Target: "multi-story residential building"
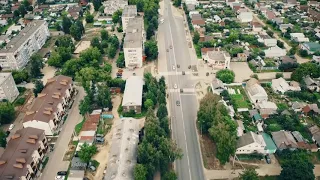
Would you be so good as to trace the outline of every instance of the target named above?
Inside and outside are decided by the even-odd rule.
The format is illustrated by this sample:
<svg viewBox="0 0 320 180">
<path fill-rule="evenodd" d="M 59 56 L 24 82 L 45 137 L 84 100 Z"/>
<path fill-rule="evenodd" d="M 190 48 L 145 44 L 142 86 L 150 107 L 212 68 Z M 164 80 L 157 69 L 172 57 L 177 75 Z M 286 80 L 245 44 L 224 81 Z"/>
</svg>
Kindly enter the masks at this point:
<svg viewBox="0 0 320 180">
<path fill-rule="evenodd" d="M 71 77 L 70 77 L 60 75 L 48 80 L 44 88 L 41 93 L 39 93 L 33 105 L 29 111 L 27 111 L 23 121 L 23 125 L 26 129 L 26 127 L 32 127 L 44 130 L 46 135 L 50 136 L 54 134 L 57 130 L 61 122 L 62 118 L 65 113 L 65 111 L 70 103 L 72 97 L 74 93 L 73 82 Z"/>
<path fill-rule="evenodd" d="M 124 9 L 124 7 L 128 5 L 128 0 L 107 0 L 109 1 L 104 1 L 103 3 L 103 7 L 105 7 L 104 12 L 105 14 L 109 15 L 113 15 L 117 10 Z"/>
<path fill-rule="evenodd" d="M 137 16 L 137 9 L 136 5 L 128 5 L 127 7 L 126 5 L 122 13 L 122 22 L 123 30 L 125 33 L 129 20 L 130 19 L 131 19 Z"/>
<path fill-rule="evenodd" d="M 143 19 L 144 18 L 138 17 L 134 18 L 131 18 L 128 23 L 126 31 L 126 35 L 124 39 L 124 47 L 125 63 L 127 68 L 131 69 L 138 68 L 142 67 L 143 63 L 143 56 L 144 42 L 145 40 L 144 35 L 145 37 Z"/>
<path fill-rule="evenodd" d="M 11 41 L 4 48 L 0 50 L 0 64 L 1 68 L 10 70 L 19 69 L 23 68 L 28 62 L 31 56 L 41 48 L 45 43 L 50 34 L 47 22 L 42 20 L 34 20 L 27 25 L 18 35 L 11 39 Z"/>
<path fill-rule="evenodd" d="M 20 129 L 11 137 L 8 143 L 6 148 L 0 158 L 0 179 L 5 180 L 10 179 L 19 180 L 17 179 L 24 180 L 30 180 L 34 179 L 39 172 L 39 168 L 46 153 L 48 149 L 48 143 L 43 130 L 29 127 L 29 128 Z"/>
<path fill-rule="evenodd" d="M 13 102 L 17 97 L 19 94 L 19 92 L 17 88 L 11 73 L 0 73 L 0 101 L 4 100 L 2 99 L 6 99 L 10 102 Z"/>
</svg>

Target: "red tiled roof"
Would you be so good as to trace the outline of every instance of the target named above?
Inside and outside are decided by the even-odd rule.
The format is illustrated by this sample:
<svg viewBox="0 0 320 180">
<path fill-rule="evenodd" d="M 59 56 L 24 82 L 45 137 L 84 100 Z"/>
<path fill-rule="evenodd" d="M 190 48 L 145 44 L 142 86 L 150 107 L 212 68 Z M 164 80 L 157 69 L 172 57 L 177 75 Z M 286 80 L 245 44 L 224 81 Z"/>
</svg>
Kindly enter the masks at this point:
<svg viewBox="0 0 320 180">
<path fill-rule="evenodd" d="M 5 18 L 11 18 L 15 16 L 12 14 L 4 14 L 0 17 Z"/>
<path fill-rule="evenodd" d="M 208 52 L 209 51 L 214 51 L 216 49 L 214 48 L 201 48 L 201 53 L 203 54 Z"/>
<path fill-rule="evenodd" d="M 195 25 L 205 25 L 205 21 L 203 20 L 192 20 L 192 24 Z"/>
<path fill-rule="evenodd" d="M 266 14 L 268 19 L 271 20 L 269 19 L 274 19 L 276 16 L 274 12 L 267 10 Z"/>
<path fill-rule="evenodd" d="M 82 136 L 81 135 L 80 140 L 85 141 L 93 141 L 94 140 L 94 136 Z"/>
<path fill-rule="evenodd" d="M 82 128 L 81 131 L 96 131 L 99 123 L 100 118 L 100 114 L 97 114 L 93 115 L 88 115 L 85 122 L 84 123 Z"/>
</svg>

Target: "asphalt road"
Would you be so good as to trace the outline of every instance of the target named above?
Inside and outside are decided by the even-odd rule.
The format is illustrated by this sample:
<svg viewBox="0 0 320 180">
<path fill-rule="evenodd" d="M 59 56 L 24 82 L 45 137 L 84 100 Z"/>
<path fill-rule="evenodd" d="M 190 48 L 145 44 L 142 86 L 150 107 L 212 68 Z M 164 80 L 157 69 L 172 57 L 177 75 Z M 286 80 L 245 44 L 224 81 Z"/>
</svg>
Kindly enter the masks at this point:
<svg viewBox="0 0 320 180">
<path fill-rule="evenodd" d="M 38 179 L 43 180 L 54 180 L 56 175 L 58 171 L 67 171 L 68 169 L 69 161 L 63 161 L 63 158 L 65 153 L 68 149 L 68 145 L 71 139 L 71 137 L 74 131 L 75 125 L 82 121 L 82 116 L 80 115 L 78 107 L 79 107 L 80 100 L 84 99 L 85 94 L 84 89 L 81 87 L 77 87 L 78 93 L 75 98 L 73 105 L 69 111 L 69 114 L 65 122 L 57 140 L 54 147 L 54 151 L 50 154 L 49 155 L 49 160 L 40 178 Z"/>
<path fill-rule="evenodd" d="M 180 71 L 185 71 L 192 72 L 188 67 L 190 65 L 195 65 L 197 60 L 194 58 L 190 58 L 189 49 L 186 37 L 183 17 L 175 16 L 173 15 L 171 4 L 169 0 L 164 0 L 164 12 L 163 16 L 164 22 L 159 27 L 159 32 L 164 34 L 165 52 L 159 52 L 166 54 L 167 66 L 167 71 L 171 73 L 168 77 L 169 101 L 170 109 L 172 133 L 174 139 L 183 152 L 183 159 L 175 161 L 175 166 L 178 177 L 179 180 L 204 180 L 203 164 L 202 163 L 199 144 L 197 135 L 195 122 L 198 106 L 198 104 L 195 93 L 191 91 L 190 92 L 180 93 L 180 89 L 192 89 L 195 85 L 189 72 L 187 75 L 182 75 Z M 180 106 L 176 105 L 177 101 L 180 101 Z M 180 64 L 180 68 L 176 67 Z"/>
</svg>

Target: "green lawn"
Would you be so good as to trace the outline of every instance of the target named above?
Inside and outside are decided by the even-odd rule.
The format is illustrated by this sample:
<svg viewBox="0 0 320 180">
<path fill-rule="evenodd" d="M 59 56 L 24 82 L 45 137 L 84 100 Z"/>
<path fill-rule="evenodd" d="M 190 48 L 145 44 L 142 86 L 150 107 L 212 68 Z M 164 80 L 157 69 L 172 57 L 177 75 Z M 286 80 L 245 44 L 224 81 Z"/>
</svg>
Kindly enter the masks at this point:
<svg viewBox="0 0 320 180">
<path fill-rule="evenodd" d="M 242 94 L 232 94 L 230 95 L 232 100 L 237 108 L 249 108 L 249 104 L 248 103 L 245 99 Z"/>
<path fill-rule="evenodd" d="M 75 126 L 75 131 L 78 135 L 80 132 L 82 127 L 84 122 L 85 122 L 85 119 L 82 120 L 82 121 Z"/>
</svg>

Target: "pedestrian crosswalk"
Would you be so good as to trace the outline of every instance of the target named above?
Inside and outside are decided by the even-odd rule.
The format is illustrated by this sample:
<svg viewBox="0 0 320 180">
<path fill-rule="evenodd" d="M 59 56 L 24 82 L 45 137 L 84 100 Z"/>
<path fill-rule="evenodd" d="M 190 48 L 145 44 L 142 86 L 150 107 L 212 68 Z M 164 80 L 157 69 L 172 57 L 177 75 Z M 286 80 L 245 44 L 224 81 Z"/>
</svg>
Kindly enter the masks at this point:
<svg viewBox="0 0 320 180">
<path fill-rule="evenodd" d="M 182 89 L 168 89 L 168 92 L 171 93 L 179 92 L 182 93 L 195 93 L 196 92 L 194 88 L 184 88 Z"/>
</svg>

